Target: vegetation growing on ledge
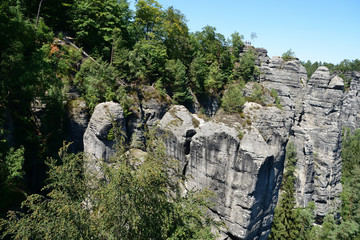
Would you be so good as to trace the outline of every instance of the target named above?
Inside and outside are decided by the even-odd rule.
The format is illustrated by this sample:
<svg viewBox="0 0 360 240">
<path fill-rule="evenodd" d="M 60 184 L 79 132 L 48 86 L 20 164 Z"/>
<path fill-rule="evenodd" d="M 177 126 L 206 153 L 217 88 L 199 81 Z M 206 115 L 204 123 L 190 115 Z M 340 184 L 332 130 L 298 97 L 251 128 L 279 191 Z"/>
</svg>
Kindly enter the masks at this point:
<svg viewBox="0 0 360 240">
<path fill-rule="evenodd" d="M 290 61 L 296 59 L 295 57 L 295 53 L 290 49 L 289 50 L 282 54 L 282 59 L 285 61 Z"/>
<path fill-rule="evenodd" d="M 46 234 L 45 229 L 61 238 L 88 238 L 89 234 L 94 237 L 131 239 L 146 238 L 151 234 L 157 239 L 173 236 L 173 239 L 201 238 L 208 239 L 214 237 L 209 231 L 209 222 L 203 222 L 204 208 L 208 202 L 202 193 L 189 193 L 185 198 L 179 197 L 168 203 L 163 191 L 149 199 L 142 198 L 131 188 L 125 190 L 137 200 L 161 205 L 161 211 L 151 221 L 131 207 L 126 217 L 136 216 L 134 225 L 130 225 L 128 217 L 125 230 L 146 227 L 145 232 L 137 236 L 122 232 L 113 225 L 112 218 L 119 217 L 111 207 L 118 196 L 110 195 L 113 199 L 104 198 L 94 214 L 82 206 L 86 197 L 81 155 L 72 155 L 63 150 L 59 157 L 57 151 L 63 144 L 66 122 L 65 111 L 67 106 L 71 106 L 72 91 L 76 92 L 75 99 L 85 99 L 90 112 L 102 101 L 113 101 L 121 103 L 125 116 L 132 116 L 137 100 L 153 98 L 191 107 L 198 98 L 202 112 L 206 112 L 200 100 L 216 98 L 227 113 L 240 113 L 246 100 L 243 92 L 244 84 L 256 80 L 260 73 L 256 65 L 257 52 L 251 49 L 244 53 L 243 35 L 235 31 L 228 40 L 212 26 L 206 26 L 200 31 L 190 33 L 184 15 L 178 10 L 172 7 L 165 9 L 155 0 L 136 0 L 135 10 L 131 10 L 127 0 L 8 0 L 0 2 L 0 197 L 0 214 L 4 217 L 9 209 L 18 209 L 23 199 L 25 208 L 22 213 L 10 214 L 10 218 L 3 223 L 9 235 L 22 237 L 57 238 Z M 356 186 L 356 177 L 352 179 L 345 174 L 343 219 L 354 229 L 351 236 L 358 234 L 358 193 L 345 186 Z M 115 178 L 114 184 L 122 185 L 121 174 L 139 184 L 149 193 L 161 191 L 144 180 L 144 175 L 137 175 L 133 172 L 109 172 L 109 178 Z M 164 170 L 158 163 L 151 160 L 144 173 L 154 176 L 152 184 L 159 184 L 164 187 L 169 179 L 158 173 Z M 360 70 L 360 60 L 350 61 L 346 60 L 338 65 L 324 64 L 332 71 L 339 71 L 345 75 L 347 71 Z M 260 85 L 255 84 L 253 95 L 247 99 L 263 103 L 266 92 Z M 110 184 L 92 193 L 99 197 L 118 186 Z M 321 63 L 304 63 L 310 76 Z M 276 91 L 270 91 L 276 105 L 281 106 Z M 290 60 L 295 56 L 291 50 L 283 57 Z M 199 123 L 194 117 L 193 125 L 198 127 Z M 165 219 L 163 213 L 170 213 L 169 219 Z M 160 227 L 165 236 L 158 236 Z M 250 125 L 252 120 L 248 119 L 243 123 Z M 104 214 L 103 209 L 110 210 L 109 215 Z M 109 134 L 109 140 L 113 140 L 115 135 Z M 122 234 L 110 236 L 114 231 Z M 39 225 L 30 219 L 38 219 Z M 124 166 L 125 171 L 133 166 Z M 153 149 L 153 153 L 163 153 Z M 244 134 L 239 131 L 238 138 Z M 333 220 L 329 217 L 330 227 Z M 61 220 L 56 222 L 54 216 Z M 145 212 L 150 210 L 144 207 Z"/>
</svg>

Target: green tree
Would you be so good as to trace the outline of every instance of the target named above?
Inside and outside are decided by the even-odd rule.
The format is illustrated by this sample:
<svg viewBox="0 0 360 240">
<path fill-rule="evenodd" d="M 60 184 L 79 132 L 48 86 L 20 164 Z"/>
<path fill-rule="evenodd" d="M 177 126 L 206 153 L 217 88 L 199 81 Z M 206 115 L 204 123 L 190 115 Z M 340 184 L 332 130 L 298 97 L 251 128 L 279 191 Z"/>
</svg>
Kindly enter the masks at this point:
<svg viewBox="0 0 360 240">
<path fill-rule="evenodd" d="M 251 32 L 251 35 L 250 36 L 252 40 L 253 40 L 257 38 L 258 38 L 257 33 L 255 32 Z"/>
<path fill-rule="evenodd" d="M 243 84 L 233 84 L 235 85 L 230 85 L 228 89 L 226 90 L 222 99 L 222 102 L 221 107 L 228 113 L 232 113 L 241 112 L 244 105 L 246 101 L 244 96 L 243 95 L 242 91 L 244 86 Z"/>
<path fill-rule="evenodd" d="M 166 82 L 168 86 L 171 86 L 172 95 L 173 97 L 174 103 L 188 105 L 192 103 L 192 97 L 189 91 L 189 89 L 187 85 L 188 79 L 186 73 L 186 68 L 183 63 L 179 60 L 168 60 L 166 64 L 166 73 L 167 77 Z"/>
<path fill-rule="evenodd" d="M 62 119 L 61 108 L 56 110 L 55 114 L 48 111 L 51 106 L 58 106 L 62 104 L 62 81 L 57 77 L 56 72 L 59 67 L 59 63 L 53 60 L 50 53 L 51 48 L 50 44 L 53 40 L 53 34 L 41 19 L 37 28 L 33 22 L 25 18 L 22 12 L 20 1 L 6 1 L 1 3 L 0 7 L 1 13 L 0 36 L 1 42 L 0 51 L 1 51 L 0 60 L 0 102 L 1 108 L 7 109 L 7 114 L 12 118 L 14 126 L 14 130 L 11 134 L 16 141 L 12 144 L 18 149 L 21 145 L 25 148 L 24 155 L 25 159 L 24 164 L 24 169 L 28 178 L 33 181 L 27 181 L 29 189 L 37 189 L 41 183 L 41 170 L 43 166 L 43 161 L 50 152 L 51 144 L 56 142 L 60 136 Z M 33 111 L 33 106 L 38 103 L 41 109 L 49 108 L 43 111 L 41 124 L 35 119 L 39 117 Z M 59 124 L 56 128 L 51 126 L 53 124 Z"/>
<path fill-rule="evenodd" d="M 140 34 L 138 38 L 152 39 L 158 39 L 157 36 L 161 36 L 161 31 L 162 31 L 161 27 L 163 23 L 164 19 L 164 13 L 162 10 L 162 6 L 155 0 L 138 0 L 135 6 L 136 10 L 135 15 L 135 24 Z"/>
<path fill-rule="evenodd" d="M 218 64 L 217 61 L 214 61 L 209 67 L 209 72 L 207 77 L 204 82 L 204 87 L 207 92 L 208 93 L 213 94 L 217 94 L 218 92 L 223 86 L 225 82 L 225 77 L 221 70 L 220 69 Z"/>
<path fill-rule="evenodd" d="M 270 236 L 270 239 L 298 239 L 299 235 L 296 210 L 294 209 L 296 204 L 294 195 L 295 191 L 294 185 L 296 178 L 294 174 L 295 170 L 296 158 L 296 149 L 293 143 L 289 143 L 286 151 L 285 166 L 281 188 L 282 192 L 280 200 L 278 205 L 275 210 L 273 223 Z"/>
<path fill-rule="evenodd" d="M 71 18 L 68 23 L 76 34 L 76 37 L 82 47 L 83 47 L 92 54 L 97 54 L 104 58 L 105 60 L 110 61 L 113 41 L 115 40 L 114 29 L 119 29 L 120 33 L 117 37 L 121 36 L 121 38 L 129 45 L 133 44 L 130 35 L 132 25 L 130 21 L 132 17 L 132 12 L 129 7 L 129 3 L 125 0 L 107 0 L 103 1 L 97 0 L 74 0 L 71 11 Z"/>
<path fill-rule="evenodd" d="M 209 64 L 211 64 L 216 61 L 217 61 L 218 65 L 221 65 L 221 55 L 223 51 L 227 49 L 224 36 L 216 32 L 216 28 L 214 27 L 209 26 L 205 26 L 202 30 L 201 32 L 196 32 L 194 35 L 196 40 L 196 44 L 195 48 L 199 51 L 205 56 L 206 60 Z"/>
<path fill-rule="evenodd" d="M 164 20 L 162 27 L 164 31 L 163 36 L 164 34 L 164 45 L 166 46 L 168 58 L 171 59 L 180 59 L 183 63 L 187 65 L 191 60 L 191 45 L 189 33 L 189 30 L 186 24 L 186 20 L 184 15 L 178 10 L 173 8 L 174 7 L 169 7 L 165 12 Z"/>
<path fill-rule="evenodd" d="M 231 40 L 232 54 L 234 58 L 235 61 L 238 61 L 239 59 L 239 55 L 242 50 L 242 49 L 244 46 L 243 40 L 244 36 L 239 34 L 238 32 L 233 32 L 235 33 L 231 34 Z"/>
<path fill-rule="evenodd" d="M 212 195 L 207 191 L 195 191 L 191 190 L 184 193 L 181 186 L 183 180 L 178 163 L 167 158 L 165 151 L 165 145 L 151 134 L 148 138 L 147 153 L 141 160 L 124 151 L 123 145 L 118 145 L 116 155 L 110 160 L 111 164 L 102 163 L 104 182 L 84 172 L 84 164 L 82 155 L 68 154 L 65 145 L 59 152 L 61 162 L 52 159 L 48 161 L 49 175 L 46 187 L 43 189 L 48 192 L 46 196 L 36 195 L 31 195 L 23 202 L 24 212 L 9 211 L 7 220 L 2 220 L 1 224 L 4 229 L 4 236 L 16 239 L 215 239 L 215 235 L 211 233 L 211 226 L 216 223 L 207 216 L 207 209 L 210 205 L 209 197 Z"/>
<path fill-rule="evenodd" d="M 19 149 L 10 148 L 5 155 L 0 152 L 0 195 L 2 196 L 0 200 L 0 212 L 4 212 L 11 207 L 15 207 L 17 203 L 18 204 L 24 199 L 24 195 L 22 190 L 23 180 L 25 174 L 24 169 L 24 148 L 22 145 Z"/>
<path fill-rule="evenodd" d="M 48 176 L 48 183 L 43 190 L 49 191 L 46 196 L 35 194 L 29 196 L 22 204 L 24 211 L 20 212 L 9 211 L 7 220 L 2 220 L 2 225 L 5 229 L 4 235 L 16 239 L 89 239 L 96 234 L 92 231 L 90 223 L 90 210 L 84 206 L 84 201 L 87 195 L 87 187 L 84 180 L 84 174 L 81 155 L 67 154 L 67 145 L 58 151 L 62 162 L 59 166 L 57 161 L 52 159 L 47 162 L 49 169 Z"/>
<path fill-rule="evenodd" d="M 284 61 L 288 61 L 296 59 L 295 58 L 295 54 L 290 48 L 289 50 L 282 54 L 282 58 Z"/>
<path fill-rule="evenodd" d="M 189 69 L 190 81 L 190 85 L 194 92 L 199 95 L 199 94 L 203 94 L 205 92 L 204 85 L 206 79 L 209 73 L 209 68 L 206 62 L 206 60 L 204 56 L 198 52 L 191 63 Z"/>
<path fill-rule="evenodd" d="M 246 82 L 253 81 L 258 74 L 259 74 L 259 70 L 258 69 L 255 65 L 256 56 L 254 51 L 250 49 L 246 52 L 243 55 L 240 59 L 239 64 L 235 66 L 234 73 L 234 78 L 237 79 L 242 80 Z"/>
<path fill-rule="evenodd" d="M 115 95 L 116 91 L 116 75 L 115 70 L 112 66 L 105 62 L 101 61 L 95 62 L 90 59 L 83 63 L 80 70 L 76 75 L 74 82 L 78 87 L 87 103 L 91 113 L 96 105 L 101 102 L 106 101 L 113 101 L 117 100 Z"/>
<path fill-rule="evenodd" d="M 167 57 L 166 48 L 161 41 L 155 40 L 153 39 L 149 40 L 143 39 L 135 44 L 133 51 L 129 52 L 129 57 L 128 64 L 130 71 L 131 76 L 134 81 L 138 81 L 144 84 L 152 84 L 163 76 L 165 70 L 165 66 Z"/>
</svg>

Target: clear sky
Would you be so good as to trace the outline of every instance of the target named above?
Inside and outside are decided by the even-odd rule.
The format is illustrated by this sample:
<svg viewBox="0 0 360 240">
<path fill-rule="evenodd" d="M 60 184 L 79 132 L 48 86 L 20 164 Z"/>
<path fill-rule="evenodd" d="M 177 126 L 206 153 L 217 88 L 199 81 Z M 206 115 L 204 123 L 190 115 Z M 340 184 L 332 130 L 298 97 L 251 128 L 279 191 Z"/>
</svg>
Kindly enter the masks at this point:
<svg viewBox="0 0 360 240">
<path fill-rule="evenodd" d="M 173 6 L 184 14 L 188 20 L 187 24 L 191 32 L 199 31 L 206 25 L 216 27 L 217 31 L 227 37 L 236 31 L 241 34 L 256 47 L 262 47 L 268 50 L 269 57 L 278 56 L 290 49 L 295 52 L 296 57 L 304 61 L 308 60 L 337 63 L 345 59 L 353 60 L 360 59 L 360 0 L 156 0 L 165 8 Z M 250 36 L 253 31 L 259 36 L 252 41 Z"/>
</svg>

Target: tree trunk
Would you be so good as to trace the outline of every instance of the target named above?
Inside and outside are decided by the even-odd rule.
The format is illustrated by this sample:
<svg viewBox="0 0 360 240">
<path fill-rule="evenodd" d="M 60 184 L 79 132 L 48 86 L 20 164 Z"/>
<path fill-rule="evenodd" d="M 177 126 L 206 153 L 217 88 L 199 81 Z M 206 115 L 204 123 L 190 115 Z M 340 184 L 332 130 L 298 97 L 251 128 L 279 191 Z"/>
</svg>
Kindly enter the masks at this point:
<svg viewBox="0 0 360 240">
<path fill-rule="evenodd" d="M 40 0 L 40 1 L 37 14 L 36 25 L 36 29 L 38 26 L 39 19 L 41 7 L 43 0 Z"/>
</svg>

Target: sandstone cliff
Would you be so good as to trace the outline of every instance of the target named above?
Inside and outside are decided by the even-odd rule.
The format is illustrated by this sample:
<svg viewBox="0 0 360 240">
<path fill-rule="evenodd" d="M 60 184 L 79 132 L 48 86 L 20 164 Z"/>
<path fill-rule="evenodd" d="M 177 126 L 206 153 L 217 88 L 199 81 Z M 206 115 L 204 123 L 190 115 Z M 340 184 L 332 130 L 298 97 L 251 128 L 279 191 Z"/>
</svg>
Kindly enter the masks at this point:
<svg viewBox="0 0 360 240">
<path fill-rule="evenodd" d="M 134 143 L 134 139 L 140 139 L 144 145 L 143 132 L 146 126 L 153 127 L 158 120 L 159 131 L 164 137 L 168 154 L 182 162 L 183 174 L 189 177 L 186 185 L 187 189 L 207 187 L 216 193 L 215 206 L 211 211 L 214 216 L 224 221 L 226 225 L 222 234 L 222 239 L 266 239 L 270 231 L 273 214 L 277 201 L 284 166 L 285 150 L 288 142 L 293 142 L 297 149 L 297 165 L 296 199 L 298 207 L 304 207 L 311 201 L 315 202 L 317 216 L 321 218 L 330 211 L 337 209 L 341 190 L 341 133 L 343 127 L 358 128 L 360 115 L 359 108 L 360 72 L 349 73 L 347 77 L 352 78 L 350 89 L 345 92 L 343 80 L 336 75 L 331 75 L 327 67 L 320 67 L 308 80 L 305 68 L 301 64 L 299 60 L 285 61 L 278 57 L 269 58 L 265 49 L 258 49 L 258 64 L 261 74 L 257 82 L 269 90 L 274 89 L 278 92 L 282 107 L 278 108 L 269 104 L 265 106 L 250 102 L 246 103 L 242 115 L 228 115 L 219 109 L 210 120 L 201 119 L 197 114 L 192 114 L 184 106 L 174 106 L 164 115 L 167 105 L 162 103 L 154 96 L 141 100 L 135 115 L 131 116 L 126 124 L 121 107 L 114 103 L 105 103 L 96 107 L 84 136 L 84 151 L 91 155 L 93 159 L 102 159 L 106 161 L 113 152 L 112 143 L 106 137 L 113 123 L 104 117 L 110 114 L 127 131 L 128 139 L 133 140 L 132 147 L 142 147 Z M 87 167 L 97 168 L 91 161 Z"/>
</svg>

